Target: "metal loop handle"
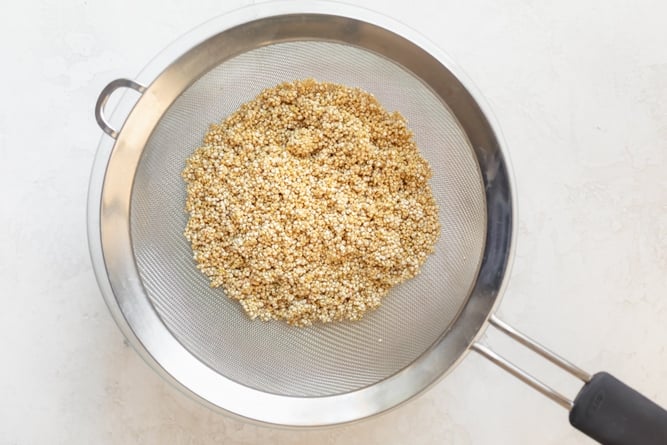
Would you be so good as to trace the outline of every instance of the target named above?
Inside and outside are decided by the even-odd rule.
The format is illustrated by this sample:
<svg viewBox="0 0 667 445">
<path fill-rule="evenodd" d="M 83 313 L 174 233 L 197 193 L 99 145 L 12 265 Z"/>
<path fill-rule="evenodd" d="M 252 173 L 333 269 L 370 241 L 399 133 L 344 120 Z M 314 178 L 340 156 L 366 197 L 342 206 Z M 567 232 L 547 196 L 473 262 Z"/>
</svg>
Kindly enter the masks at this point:
<svg viewBox="0 0 667 445">
<path fill-rule="evenodd" d="M 97 100 L 95 108 L 95 116 L 98 124 L 104 132 L 114 139 L 118 137 L 118 132 L 112 128 L 103 114 L 105 106 L 108 100 L 115 91 L 120 88 L 130 88 L 142 94 L 146 91 L 146 87 L 132 80 L 126 79 L 116 79 L 108 84 L 101 92 Z"/>
<path fill-rule="evenodd" d="M 573 407 L 573 401 L 515 365 L 496 353 L 488 347 L 482 344 L 475 342 L 470 348 L 477 352 L 492 362 L 560 405 L 569 410 Z M 511 338 L 549 361 L 585 383 L 587 383 L 591 380 L 592 376 L 588 373 L 564 359 L 522 333 L 516 330 L 493 315 L 489 319 L 490 324 Z"/>
</svg>

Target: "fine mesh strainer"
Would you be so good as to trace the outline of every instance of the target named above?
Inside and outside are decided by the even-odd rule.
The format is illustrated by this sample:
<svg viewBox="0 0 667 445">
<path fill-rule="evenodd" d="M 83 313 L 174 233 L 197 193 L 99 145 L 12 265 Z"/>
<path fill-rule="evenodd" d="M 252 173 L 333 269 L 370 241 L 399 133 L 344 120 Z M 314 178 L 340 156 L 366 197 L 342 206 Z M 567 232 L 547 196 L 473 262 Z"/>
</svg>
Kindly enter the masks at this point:
<svg viewBox="0 0 667 445">
<path fill-rule="evenodd" d="M 143 85 L 126 79 L 114 81 L 102 91 L 96 109 L 97 122 L 116 143 L 99 150 L 91 181 L 89 225 L 92 258 L 105 299 L 121 328 L 137 349 L 162 375 L 206 403 L 247 419 L 288 426 L 318 426 L 353 421 L 385 411 L 421 392 L 454 366 L 472 348 L 570 410 L 572 424 L 599 440 L 606 440 L 606 426 L 640 407 L 646 407 L 644 416 L 633 414 L 634 422 L 657 437 L 667 438 L 667 426 L 658 427 L 658 416 L 667 416 L 663 410 L 603 372 L 592 377 L 511 328 L 492 315 L 503 289 L 511 259 L 515 230 L 515 207 L 508 164 L 493 127 L 470 88 L 437 49 L 409 29 L 364 10 L 312 2 L 256 5 L 210 23 L 206 35 Z M 371 91 L 388 110 L 399 110 L 406 118 L 423 155 L 433 167 L 432 189 L 440 209 L 441 237 L 419 276 L 393 289 L 378 310 L 368 313 L 362 321 L 327 324 L 298 329 L 281 322 L 250 321 L 238 303 L 227 298 L 222 289 L 210 289 L 208 279 L 197 270 L 183 232 L 188 216 L 184 211 L 185 187 L 180 175 L 186 160 L 199 145 L 209 125 L 228 115 L 263 89 L 282 82 L 310 77 Z M 574 403 L 474 341 L 489 323 L 587 383 Z M 110 94 L 123 86 L 141 93 L 119 132 L 112 129 L 102 113 Z M 634 441 L 609 443 L 655 443 L 636 441 L 643 428 L 624 429 Z M 600 393 L 612 391 L 610 402 L 595 408 Z M 590 426 L 600 421 L 605 428 Z"/>
</svg>

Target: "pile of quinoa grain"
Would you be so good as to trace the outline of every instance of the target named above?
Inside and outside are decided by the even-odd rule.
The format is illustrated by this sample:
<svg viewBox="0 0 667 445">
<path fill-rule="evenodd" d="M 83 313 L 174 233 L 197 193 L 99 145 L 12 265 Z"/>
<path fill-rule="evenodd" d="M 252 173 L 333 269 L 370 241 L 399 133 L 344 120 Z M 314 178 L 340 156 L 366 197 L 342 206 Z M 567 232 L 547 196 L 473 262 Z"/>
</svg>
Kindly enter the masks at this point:
<svg viewBox="0 0 667 445">
<path fill-rule="evenodd" d="M 184 234 L 191 244 L 198 267 L 210 280 L 213 287 L 222 286 L 230 298 L 238 300 L 252 319 L 282 319 L 292 325 L 307 326 L 313 323 L 360 319 L 366 311 L 377 308 L 391 287 L 416 275 L 430 253 L 439 235 L 438 210 L 428 183 L 431 176 L 430 165 L 421 156 L 403 117 L 398 112 L 388 113 L 372 95 L 360 89 L 308 79 L 281 84 L 265 90 L 217 125 L 212 124 L 201 145 L 188 160 L 182 175 L 187 185 L 186 208 L 190 215 Z"/>
</svg>

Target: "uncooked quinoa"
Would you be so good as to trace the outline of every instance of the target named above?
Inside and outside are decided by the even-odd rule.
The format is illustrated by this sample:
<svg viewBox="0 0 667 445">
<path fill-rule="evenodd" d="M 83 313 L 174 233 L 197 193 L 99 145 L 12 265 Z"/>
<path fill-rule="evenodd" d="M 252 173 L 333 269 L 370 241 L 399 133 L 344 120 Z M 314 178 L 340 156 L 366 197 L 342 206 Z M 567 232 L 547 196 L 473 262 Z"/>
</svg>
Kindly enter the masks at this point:
<svg viewBox="0 0 667 445">
<path fill-rule="evenodd" d="M 293 325 L 306 326 L 313 323 L 360 319 L 366 311 L 377 308 L 392 286 L 415 276 L 433 249 L 439 234 L 438 210 L 428 183 L 431 176 L 430 166 L 420 154 L 404 118 L 398 112 L 388 113 L 372 95 L 360 89 L 308 79 L 286 83 L 265 90 L 217 125 L 211 125 L 200 146 L 188 160 L 182 175 L 187 185 L 186 208 L 190 215 L 184 235 L 190 241 L 198 268 L 208 277 L 213 287 L 223 286 L 228 297 L 238 300 L 251 318 L 284 320 Z"/>
</svg>

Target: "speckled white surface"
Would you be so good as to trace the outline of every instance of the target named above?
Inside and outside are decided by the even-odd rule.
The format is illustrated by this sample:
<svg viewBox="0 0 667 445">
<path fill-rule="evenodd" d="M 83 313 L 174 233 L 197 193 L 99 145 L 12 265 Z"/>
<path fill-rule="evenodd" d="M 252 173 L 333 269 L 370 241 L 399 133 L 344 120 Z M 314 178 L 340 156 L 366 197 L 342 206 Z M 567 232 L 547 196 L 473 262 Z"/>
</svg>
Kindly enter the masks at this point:
<svg viewBox="0 0 667 445">
<path fill-rule="evenodd" d="M 123 341 L 100 296 L 89 261 L 85 233 L 85 202 L 90 169 L 100 132 L 93 119 L 93 104 L 101 88 L 114 77 L 131 77 L 170 40 L 207 19 L 248 1 L 158 1 L 41 0 L 4 6 L 0 21 L 3 68 L 0 73 L 0 183 L 3 189 L 0 240 L 0 333 L 3 359 L 0 368 L 0 444 L 8 444 L 372 444 L 584 444 L 593 443 L 569 427 L 565 411 L 474 354 L 425 396 L 377 419 L 339 428 L 301 432 L 260 428 L 223 417 L 195 403 L 160 380 Z M 608 370 L 667 406 L 667 32 L 667 3 L 661 0 L 473 1 L 384 2 L 373 0 L 362 4 L 403 20 L 434 40 L 462 66 L 486 97 L 501 124 L 514 164 L 519 202 L 519 242 L 511 283 L 499 312 L 505 319 L 590 371 Z M 577 384 L 491 332 L 487 341 L 572 396 Z"/>
</svg>

